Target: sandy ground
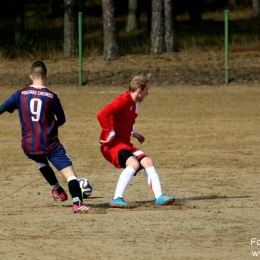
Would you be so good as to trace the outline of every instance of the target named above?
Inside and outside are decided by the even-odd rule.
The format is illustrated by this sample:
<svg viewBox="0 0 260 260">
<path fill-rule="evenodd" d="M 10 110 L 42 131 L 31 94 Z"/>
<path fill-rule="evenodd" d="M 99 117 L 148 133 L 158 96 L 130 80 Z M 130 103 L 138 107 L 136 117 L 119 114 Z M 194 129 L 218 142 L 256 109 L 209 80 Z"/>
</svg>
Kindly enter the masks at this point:
<svg viewBox="0 0 260 260">
<path fill-rule="evenodd" d="M 133 204 L 134 208 L 130 210 L 109 208 L 109 202 L 113 195 L 120 171 L 105 161 L 99 151 L 99 138 L 100 128 L 96 119 L 96 114 L 104 105 L 126 89 L 127 82 L 123 86 L 104 87 L 97 85 L 78 86 L 74 84 L 64 86 L 52 84 L 49 86 L 59 95 L 67 117 L 67 123 L 60 128 L 60 138 L 73 162 L 78 176 L 89 178 L 93 184 L 94 188 L 92 195 L 84 201 L 94 209 L 87 214 L 73 214 L 70 199 L 64 203 L 53 201 L 51 197 L 51 189 L 39 173 L 35 164 L 26 158 L 20 146 L 20 128 L 17 112 L 13 114 L 5 113 L 0 117 L 1 126 L 0 131 L 1 162 L 0 169 L 0 259 L 45 260 L 109 259 L 117 260 L 126 259 L 253 259 L 252 251 L 259 252 L 260 248 L 257 244 L 251 245 L 251 239 L 260 240 L 260 212 L 259 208 L 260 162 L 259 106 L 260 90 L 257 84 L 247 85 L 236 84 L 216 86 L 152 85 L 148 96 L 142 105 L 136 125 L 137 131 L 145 135 L 147 141 L 139 147 L 154 159 L 164 192 L 177 198 L 172 206 L 154 206 L 153 198 L 142 171 L 133 179 L 125 194 L 126 201 Z M 2 101 L 9 97 L 18 87 L 11 84 L 4 86 L 2 81 L 0 88 L 0 97 Z M 57 176 L 68 192 L 66 183 L 57 171 Z M 22 73 L 31 62 L 20 64 Z"/>
<path fill-rule="evenodd" d="M 164 260 L 179 259 L 251 259 L 260 249 L 256 242 L 251 246 L 251 239 L 260 240 L 259 223 L 259 149 L 260 139 L 259 134 L 260 120 L 259 103 L 260 99 L 258 83 L 260 79 L 259 69 L 260 65 L 259 52 L 240 52 L 230 54 L 230 85 L 224 85 L 224 53 L 208 53 L 201 54 L 183 53 L 155 56 L 136 56 L 122 57 L 117 61 L 106 63 L 100 57 L 83 59 L 83 78 L 84 86 L 78 86 L 78 60 L 45 60 L 50 76 L 48 86 L 59 95 L 67 117 L 67 123 L 60 128 L 60 138 L 73 162 L 78 176 L 89 178 L 94 186 L 93 194 L 84 202 L 94 209 L 87 214 L 72 214 L 71 199 L 64 203 L 53 201 L 51 197 L 51 189 L 39 173 L 35 164 L 24 155 L 20 145 L 21 136 L 17 111 L 13 114 L 5 113 L 0 117 L 0 154 L 1 158 L 0 171 L 0 259 L 45 260 L 96 259 L 150 259 Z M 150 75 L 152 82 L 149 95 L 142 105 L 136 124 L 137 131 L 146 136 L 146 142 L 139 147 L 154 159 L 164 192 L 177 198 L 175 204 L 166 207 L 154 206 L 153 198 L 142 171 L 133 179 L 125 194 L 126 201 L 135 205 L 133 210 L 111 209 L 108 204 L 114 193 L 120 171 L 105 161 L 99 151 L 99 137 L 100 129 L 95 113 L 116 96 L 126 90 L 130 80 L 135 74 Z M 15 91 L 29 84 L 28 76 L 31 63 L 35 60 L 0 60 L 0 79 L 1 103 Z M 57 171 L 57 176 L 64 187 L 68 191 L 67 185 Z"/>
</svg>

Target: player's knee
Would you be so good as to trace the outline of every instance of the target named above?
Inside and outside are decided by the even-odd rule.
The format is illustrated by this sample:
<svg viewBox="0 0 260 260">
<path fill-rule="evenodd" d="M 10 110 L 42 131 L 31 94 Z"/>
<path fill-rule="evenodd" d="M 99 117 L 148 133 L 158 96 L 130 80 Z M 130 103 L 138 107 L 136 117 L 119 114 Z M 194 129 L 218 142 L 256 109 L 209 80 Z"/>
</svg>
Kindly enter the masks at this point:
<svg viewBox="0 0 260 260">
<path fill-rule="evenodd" d="M 136 171 L 138 171 L 140 167 L 140 164 L 138 160 L 133 156 L 131 158 L 130 156 L 126 162 L 126 166 L 130 166 L 131 167 Z"/>
<path fill-rule="evenodd" d="M 153 160 L 149 157 L 144 157 L 140 162 L 141 166 L 144 168 L 150 167 L 154 166 L 154 164 Z"/>
</svg>

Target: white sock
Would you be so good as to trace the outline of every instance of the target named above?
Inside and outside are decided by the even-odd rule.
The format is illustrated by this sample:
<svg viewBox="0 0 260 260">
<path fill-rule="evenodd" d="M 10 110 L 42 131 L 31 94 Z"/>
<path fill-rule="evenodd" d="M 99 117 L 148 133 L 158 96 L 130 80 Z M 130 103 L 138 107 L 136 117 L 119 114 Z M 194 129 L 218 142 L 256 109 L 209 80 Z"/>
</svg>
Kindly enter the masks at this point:
<svg viewBox="0 0 260 260">
<path fill-rule="evenodd" d="M 78 180 L 76 176 L 72 176 L 68 178 L 67 181 L 68 182 L 70 182 L 72 180 Z"/>
<path fill-rule="evenodd" d="M 114 198 L 115 199 L 119 197 L 123 198 L 124 193 L 132 178 L 136 171 L 132 168 L 133 167 L 128 166 L 121 172 L 121 174 L 118 181 L 115 193 Z"/>
<path fill-rule="evenodd" d="M 153 192 L 156 199 L 162 195 L 162 191 L 160 182 L 159 177 L 156 171 L 154 166 L 152 166 L 144 169 L 147 182 Z"/>
</svg>

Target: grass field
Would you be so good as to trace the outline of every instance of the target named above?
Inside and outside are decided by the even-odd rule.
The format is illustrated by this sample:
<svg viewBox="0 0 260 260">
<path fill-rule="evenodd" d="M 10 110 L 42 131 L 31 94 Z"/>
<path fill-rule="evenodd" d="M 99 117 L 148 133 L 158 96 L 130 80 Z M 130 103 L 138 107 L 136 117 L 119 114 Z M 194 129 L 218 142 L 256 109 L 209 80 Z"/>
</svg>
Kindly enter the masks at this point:
<svg viewBox="0 0 260 260">
<path fill-rule="evenodd" d="M 105 161 L 99 151 L 99 136 L 100 128 L 96 119 L 96 114 L 104 105 L 126 89 L 128 81 L 120 86 L 107 87 L 101 83 L 96 86 L 90 83 L 84 86 L 51 84 L 50 88 L 59 95 L 67 117 L 67 123 L 60 128 L 60 138 L 74 164 L 75 169 L 79 177 L 87 177 L 92 181 L 94 188 L 92 195 L 84 202 L 94 209 L 87 214 L 72 214 L 71 200 L 64 203 L 52 201 L 51 189 L 39 174 L 36 165 L 25 157 L 20 146 L 20 128 L 17 113 L 1 115 L 0 141 L 1 145 L 0 188 L 1 213 L 0 218 L 0 259 L 25 260 L 124 259 L 159 259 L 163 260 L 182 259 L 253 259 L 252 251 L 260 251 L 259 246 L 250 244 L 251 238 L 260 239 L 259 209 L 260 159 L 259 108 L 260 90 L 257 84 L 249 85 L 238 84 L 213 86 L 203 85 L 152 85 L 148 96 L 142 104 L 135 128 L 146 137 L 146 142 L 139 147 L 155 160 L 164 192 L 177 198 L 175 204 L 163 207 L 154 206 L 152 194 L 141 171 L 133 180 L 125 193 L 125 200 L 135 206 L 133 210 L 111 209 L 108 204 L 113 195 L 120 171 Z M 24 86 L 28 81 L 25 72 L 31 62 L 25 61 L 10 74 L 10 62 L 6 68 L 6 75 L 24 75 Z M 2 102 L 19 88 L 13 84 L 0 86 Z M 67 188 L 66 184 L 58 172 L 59 181 Z M 56 72 L 52 66 L 51 72 L 54 77 Z M 5 67 L 3 62 L 1 68 Z"/>
</svg>

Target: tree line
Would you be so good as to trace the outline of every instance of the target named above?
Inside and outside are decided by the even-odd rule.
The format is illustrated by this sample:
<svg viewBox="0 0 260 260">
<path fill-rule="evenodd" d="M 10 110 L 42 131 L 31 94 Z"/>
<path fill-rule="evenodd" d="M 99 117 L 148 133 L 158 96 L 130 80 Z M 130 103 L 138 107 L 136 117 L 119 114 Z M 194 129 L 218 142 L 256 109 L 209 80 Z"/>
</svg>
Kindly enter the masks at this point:
<svg viewBox="0 0 260 260">
<path fill-rule="evenodd" d="M 202 12 L 206 10 L 214 10 L 225 7 L 228 4 L 250 6 L 252 7 L 252 13 L 255 18 L 260 16 L 260 9 L 259 0 L 162 0 L 94 0 L 90 1 L 86 0 L 43 0 L 39 1 L 35 0 L 14 0 L 10 2 L 4 0 L 0 0 L 0 17 L 12 17 L 19 26 L 16 28 L 23 28 L 24 19 L 27 5 L 33 4 L 41 6 L 45 5 L 49 8 L 48 17 L 54 17 L 63 16 L 64 26 L 64 57 L 76 57 L 78 54 L 77 15 L 78 11 L 83 11 L 83 14 L 101 16 L 103 20 L 104 41 L 104 60 L 110 60 L 117 59 L 120 55 L 120 50 L 118 42 L 117 25 L 116 16 L 119 14 L 127 14 L 127 20 L 126 31 L 129 32 L 138 29 L 140 14 L 145 11 L 147 18 L 147 30 L 150 36 L 150 54 L 157 54 L 175 51 L 175 21 L 177 14 L 186 11 L 189 13 L 190 21 L 192 23 L 200 22 L 202 18 Z M 15 31 L 15 38 L 18 42 L 23 32 L 21 29 Z"/>
</svg>

